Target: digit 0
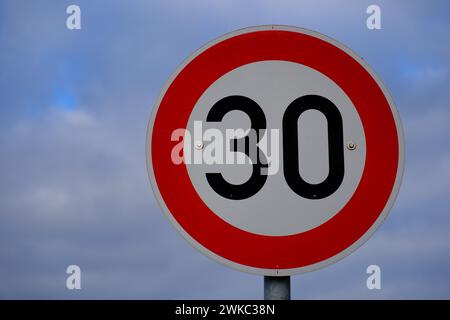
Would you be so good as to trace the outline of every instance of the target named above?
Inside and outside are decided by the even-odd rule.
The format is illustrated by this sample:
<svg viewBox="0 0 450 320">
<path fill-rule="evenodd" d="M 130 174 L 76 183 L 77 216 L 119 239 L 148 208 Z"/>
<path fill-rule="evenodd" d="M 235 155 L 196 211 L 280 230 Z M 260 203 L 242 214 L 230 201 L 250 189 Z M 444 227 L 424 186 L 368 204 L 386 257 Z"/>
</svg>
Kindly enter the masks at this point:
<svg viewBox="0 0 450 320">
<path fill-rule="evenodd" d="M 300 196 L 309 199 L 320 199 L 328 197 L 338 189 L 342 182 L 344 175 L 344 164 L 343 131 L 342 118 L 338 108 L 331 101 L 324 97 L 316 95 L 307 95 L 296 99 L 288 106 L 283 117 L 283 158 L 284 174 L 286 181 L 291 189 Z M 326 117 L 328 129 L 328 140 L 329 172 L 327 178 L 320 183 L 316 184 L 307 183 L 301 176 L 299 172 L 298 130 L 298 120 L 302 113 L 311 109 L 319 111 Z"/>
</svg>

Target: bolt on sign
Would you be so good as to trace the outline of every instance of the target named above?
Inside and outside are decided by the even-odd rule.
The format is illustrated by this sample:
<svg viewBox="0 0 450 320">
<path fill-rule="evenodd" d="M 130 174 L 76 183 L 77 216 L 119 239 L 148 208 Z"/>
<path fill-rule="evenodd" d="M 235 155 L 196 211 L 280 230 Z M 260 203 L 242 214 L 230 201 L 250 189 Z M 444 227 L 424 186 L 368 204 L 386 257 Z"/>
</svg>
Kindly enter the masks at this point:
<svg viewBox="0 0 450 320">
<path fill-rule="evenodd" d="M 148 172 L 155 196 L 169 221 L 186 240 L 204 254 L 228 266 L 251 273 L 273 276 L 285 276 L 315 270 L 342 259 L 364 243 L 385 219 L 394 202 L 400 186 L 404 164 L 404 141 L 400 119 L 393 101 L 382 81 L 361 57 L 335 40 L 313 31 L 287 26 L 259 26 L 239 30 L 225 35 L 206 44 L 184 61 L 169 79 L 156 102 L 148 124 L 146 148 Z"/>
</svg>

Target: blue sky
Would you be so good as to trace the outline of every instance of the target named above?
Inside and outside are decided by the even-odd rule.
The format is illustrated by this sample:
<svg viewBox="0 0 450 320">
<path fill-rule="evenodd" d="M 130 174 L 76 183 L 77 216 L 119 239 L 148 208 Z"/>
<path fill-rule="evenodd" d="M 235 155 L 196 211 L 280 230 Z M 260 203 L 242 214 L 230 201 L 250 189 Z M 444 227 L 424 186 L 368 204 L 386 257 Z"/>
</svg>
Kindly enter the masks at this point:
<svg viewBox="0 0 450 320">
<path fill-rule="evenodd" d="M 263 278 L 226 268 L 197 252 L 170 226 L 156 204 L 147 177 L 145 159 L 145 130 L 154 100 L 167 78 L 190 53 L 213 38 L 242 27 L 264 24 L 286 24 L 312 29 L 330 36 L 347 45 L 369 62 L 390 89 L 401 115 L 406 137 L 406 171 L 398 199 L 386 221 L 368 242 L 344 260 L 319 271 L 292 277 L 293 299 L 313 299 L 450 298 L 450 92 L 449 88 L 450 44 L 450 3 L 443 1 L 236 1 L 138 1 L 87 1 L 1 0 L 0 8 L 0 298 L 61 298 L 240 299 L 261 299 L 263 290 Z M 382 30 L 369 31 L 365 25 L 367 5 L 376 3 L 382 8 Z M 70 264 L 80 265 L 82 272 L 82 290 L 67 291 L 65 269 Z M 82 30 L 66 30 L 66 7 L 70 4 L 80 5 L 82 13 Z M 382 268 L 382 290 L 367 290 L 365 269 L 373 263 Z"/>
</svg>

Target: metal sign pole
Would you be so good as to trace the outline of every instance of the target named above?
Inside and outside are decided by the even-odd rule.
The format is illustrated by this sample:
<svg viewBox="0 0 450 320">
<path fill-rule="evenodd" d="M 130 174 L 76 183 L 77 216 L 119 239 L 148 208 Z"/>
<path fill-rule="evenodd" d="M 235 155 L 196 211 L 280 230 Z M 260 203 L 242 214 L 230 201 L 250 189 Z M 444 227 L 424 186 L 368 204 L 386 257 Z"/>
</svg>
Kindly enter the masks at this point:
<svg viewBox="0 0 450 320">
<path fill-rule="evenodd" d="M 264 276 L 264 300 L 290 300 L 291 295 L 290 284 L 290 276 L 277 277 L 273 276 Z"/>
</svg>

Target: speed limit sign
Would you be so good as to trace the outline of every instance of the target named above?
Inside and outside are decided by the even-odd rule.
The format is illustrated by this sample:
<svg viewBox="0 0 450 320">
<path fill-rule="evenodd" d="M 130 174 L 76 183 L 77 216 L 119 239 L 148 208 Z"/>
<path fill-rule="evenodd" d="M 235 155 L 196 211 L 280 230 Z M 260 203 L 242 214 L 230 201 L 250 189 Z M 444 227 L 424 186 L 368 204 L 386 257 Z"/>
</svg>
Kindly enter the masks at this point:
<svg viewBox="0 0 450 320">
<path fill-rule="evenodd" d="M 260 26 L 235 31 L 208 43 L 189 57 L 169 79 L 155 105 L 149 122 L 147 136 L 147 166 L 154 193 L 162 209 L 172 224 L 183 237 L 196 248 L 213 259 L 240 270 L 262 275 L 285 276 L 314 270 L 340 260 L 365 242 L 386 217 L 398 193 L 404 165 L 404 144 L 400 119 L 393 101 L 380 79 L 364 61 L 348 48 L 328 37 L 309 30 L 284 26 Z"/>
</svg>

